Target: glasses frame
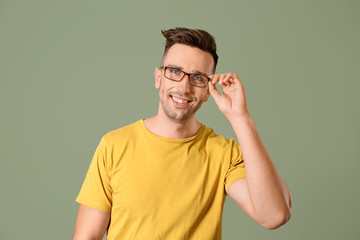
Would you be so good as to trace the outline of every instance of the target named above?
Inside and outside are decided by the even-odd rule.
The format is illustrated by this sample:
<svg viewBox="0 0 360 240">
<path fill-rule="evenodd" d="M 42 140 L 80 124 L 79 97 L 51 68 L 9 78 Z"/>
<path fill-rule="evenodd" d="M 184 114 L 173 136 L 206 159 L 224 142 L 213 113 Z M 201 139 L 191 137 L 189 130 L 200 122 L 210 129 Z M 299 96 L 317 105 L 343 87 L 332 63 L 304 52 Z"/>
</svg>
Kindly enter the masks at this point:
<svg viewBox="0 0 360 240">
<path fill-rule="evenodd" d="M 208 82 L 212 79 L 207 76 L 200 74 L 195 74 L 187 73 L 180 69 L 175 67 L 167 66 L 161 66 L 158 68 L 163 69 L 164 69 L 164 77 L 165 77 L 170 80 L 172 81 L 179 82 L 183 79 L 185 75 L 188 75 L 190 85 L 195 86 L 193 87 L 197 87 L 204 88 L 208 86 Z M 165 76 L 165 73 L 167 68 L 172 68 L 177 70 L 183 73 L 183 76 L 178 80 L 171 79 Z M 199 75 L 204 77 L 208 79 L 208 81 L 207 81 L 205 86 L 198 86 L 191 83 L 190 78 L 191 75 L 195 76 Z"/>
</svg>

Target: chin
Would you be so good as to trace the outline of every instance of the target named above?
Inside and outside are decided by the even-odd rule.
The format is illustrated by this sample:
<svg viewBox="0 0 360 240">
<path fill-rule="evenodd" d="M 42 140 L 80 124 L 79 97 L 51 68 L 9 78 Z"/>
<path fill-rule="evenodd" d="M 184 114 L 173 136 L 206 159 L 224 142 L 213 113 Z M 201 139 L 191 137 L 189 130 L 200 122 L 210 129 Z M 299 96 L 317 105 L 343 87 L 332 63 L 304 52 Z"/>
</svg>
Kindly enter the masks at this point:
<svg viewBox="0 0 360 240">
<path fill-rule="evenodd" d="M 183 122 L 191 118 L 192 114 L 178 114 L 168 111 L 165 110 L 165 112 L 169 119 L 177 121 Z"/>
</svg>

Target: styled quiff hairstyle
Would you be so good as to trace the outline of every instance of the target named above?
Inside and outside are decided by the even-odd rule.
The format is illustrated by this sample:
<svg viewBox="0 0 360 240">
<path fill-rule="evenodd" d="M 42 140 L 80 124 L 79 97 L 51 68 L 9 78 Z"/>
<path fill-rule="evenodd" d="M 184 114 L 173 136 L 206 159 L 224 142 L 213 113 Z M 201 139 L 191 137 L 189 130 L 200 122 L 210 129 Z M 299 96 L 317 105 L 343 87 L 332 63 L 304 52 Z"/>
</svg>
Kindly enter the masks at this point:
<svg viewBox="0 0 360 240">
<path fill-rule="evenodd" d="M 162 61 L 164 61 L 164 57 L 165 57 L 167 53 L 169 48 L 176 43 L 198 48 L 202 50 L 211 54 L 213 58 L 214 62 L 214 67 L 213 71 L 215 74 L 215 71 L 218 59 L 218 56 L 216 52 L 216 45 L 214 37 L 207 32 L 203 30 L 197 29 L 191 29 L 180 27 L 176 27 L 175 29 L 163 30 L 161 32 L 166 39 L 166 43 Z"/>
</svg>

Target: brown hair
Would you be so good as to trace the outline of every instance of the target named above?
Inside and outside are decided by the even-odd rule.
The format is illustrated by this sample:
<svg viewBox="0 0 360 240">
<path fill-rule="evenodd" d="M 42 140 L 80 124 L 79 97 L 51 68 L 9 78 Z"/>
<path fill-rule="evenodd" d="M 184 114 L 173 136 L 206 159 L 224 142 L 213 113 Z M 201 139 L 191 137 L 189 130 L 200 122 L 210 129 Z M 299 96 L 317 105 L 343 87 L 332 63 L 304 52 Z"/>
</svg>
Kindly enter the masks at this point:
<svg viewBox="0 0 360 240">
<path fill-rule="evenodd" d="M 175 29 L 163 30 L 161 32 L 166 39 L 166 43 L 164 52 L 163 57 L 167 54 L 169 48 L 176 43 L 183 44 L 193 47 L 196 47 L 206 52 L 208 52 L 212 55 L 214 62 L 214 67 L 213 71 L 215 72 L 216 67 L 218 59 L 218 56 L 216 52 L 216 45 L 214 37 L 207 32 L 203 30 L 197 29 L 191 29 L 180 27 L 176 27 Z"/>
</svg>

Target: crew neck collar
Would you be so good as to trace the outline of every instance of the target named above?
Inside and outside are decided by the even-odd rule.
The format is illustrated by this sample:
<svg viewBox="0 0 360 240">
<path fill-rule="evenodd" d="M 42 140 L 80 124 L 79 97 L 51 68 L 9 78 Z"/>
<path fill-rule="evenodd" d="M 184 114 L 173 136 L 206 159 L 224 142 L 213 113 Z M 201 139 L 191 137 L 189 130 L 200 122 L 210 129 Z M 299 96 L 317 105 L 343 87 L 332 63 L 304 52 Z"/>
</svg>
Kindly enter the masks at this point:
<svg viewBox="0 0 360 240">
<path fill-rule="evenodd" d="M 196 133 L 196 134 L 190 137 L 178 139 L 164 137 L 156 134 L 150 131 L 146 126 L 144 122 L 145 119 L 140 119 L 138 122 L 141 127 L 144 131 L 145 133 L 151 137 L 163 142 L 176 143 L 181 143 L 190 142 L 194 140 L 196 138 L 201 135 L 205 128 L 205 125 L 201 123 L 201 127 L 199 129 Z"/>
</svg>

